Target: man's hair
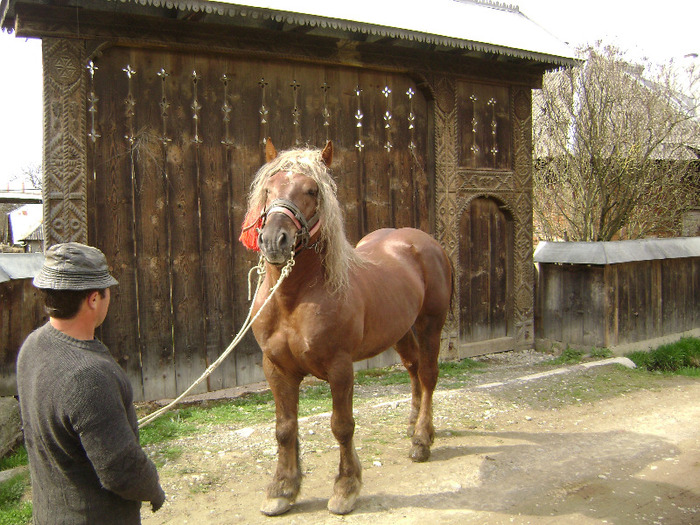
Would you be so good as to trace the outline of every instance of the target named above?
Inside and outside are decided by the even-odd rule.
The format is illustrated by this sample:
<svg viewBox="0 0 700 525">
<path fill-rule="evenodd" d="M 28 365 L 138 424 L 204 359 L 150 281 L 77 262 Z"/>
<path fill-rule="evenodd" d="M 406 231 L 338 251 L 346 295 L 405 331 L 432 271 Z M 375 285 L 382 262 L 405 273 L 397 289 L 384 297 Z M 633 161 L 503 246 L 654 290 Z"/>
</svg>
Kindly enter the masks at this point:
<svg viewBox="0 0 700 525">
<path fill-rule="evenodd" d="M 45 311 L 51 317 L 59 319 L 71 319 L 78 314 L 82 301 L 92 293 L 97 291 L 103 299 L 106 295 L 105 289 L 75 290 L 64 290 L 42 289 L 45 305 Z"/>
</svg>

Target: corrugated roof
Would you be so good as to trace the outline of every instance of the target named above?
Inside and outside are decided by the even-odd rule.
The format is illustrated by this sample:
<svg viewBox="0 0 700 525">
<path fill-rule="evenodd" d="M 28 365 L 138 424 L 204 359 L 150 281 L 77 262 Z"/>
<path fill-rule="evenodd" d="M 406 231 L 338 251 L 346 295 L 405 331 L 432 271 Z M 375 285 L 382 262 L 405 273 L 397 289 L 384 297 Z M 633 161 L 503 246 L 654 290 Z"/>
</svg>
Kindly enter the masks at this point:
<svg viewBox="0 0 700 525">
<path fill-rule="evenodd" d="M 0 283 L 11 280 L 33 278 L 41 269 L 45 256 L 41 253 L 0 253 Z"/>
<path fill-rule="evenodd" d="M 638 261 L 694 257 L 700 257 L 700 237 L 686 237 L 684 238 L 649 239 L 603 242 L 541 242 L 537 247 L 534 254 L 534 262 L 539 263 L 581 264 L 604 265 Z"/>
<path fill-rule="evenodd" d="M 494 53 L 560 65 L 572 64 L 576 59 L 573 50 L 522 13 L 517 6 L 488 0 L 433 0 L 428 3 L 409 3 L 404 0 L 354 0 L 350 2 L 334 2 L 326 0 L 249 0 L 245 2 L 192 0 L 108 0 L 233 17 L 250 22 L 265 20 L 296 26 L 307 26 L 313 29 L 350 33 L 360 33 L 454 48 Z"/>
</svg>

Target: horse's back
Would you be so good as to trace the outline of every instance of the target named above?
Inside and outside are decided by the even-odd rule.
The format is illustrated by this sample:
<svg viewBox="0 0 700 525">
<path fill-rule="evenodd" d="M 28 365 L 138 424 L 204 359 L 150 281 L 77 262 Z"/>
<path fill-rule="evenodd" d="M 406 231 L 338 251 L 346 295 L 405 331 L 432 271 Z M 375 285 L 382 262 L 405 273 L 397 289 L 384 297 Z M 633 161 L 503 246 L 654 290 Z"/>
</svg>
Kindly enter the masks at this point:
<svg viewBox="0 0 700 525">
<path fill-rule="evenodd" d="M 448 257 L 441 245 L 429 234 L 417 229 L 410 228 L 391 229 L 387 228 L 374 231 L 361 239 L 356 248 L 361 257 L 377 268 L 398 267 L 407 272 L 411 272 L 423 282 L 425 295 L 423 301 L 425 308 L 435 311 L 445 310 L 449 307 L 452 291 L 452 266 Z"/>
</svg>

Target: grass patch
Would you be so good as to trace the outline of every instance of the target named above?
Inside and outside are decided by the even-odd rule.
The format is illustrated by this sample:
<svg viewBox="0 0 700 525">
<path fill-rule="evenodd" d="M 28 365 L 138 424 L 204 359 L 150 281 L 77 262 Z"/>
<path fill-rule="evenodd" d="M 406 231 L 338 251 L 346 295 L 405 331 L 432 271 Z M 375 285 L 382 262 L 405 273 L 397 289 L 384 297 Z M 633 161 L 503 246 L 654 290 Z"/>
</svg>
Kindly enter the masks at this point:
<svg viewBox="0 0 700 525">
<path fill-rule="evenodd" d="M 249 394 L 229 401 L 212 403 L 208 405 L 194 406 L 174 410 L 165 414 L 140 430 L 140 442 L 142 446 L 152 445 L 192 435 L 212 425 L 235 424 L 242 426 L 247 426 L 267 421 L 274 417 L 274 404 L 271 393 L 260 393 Z"/>
<path fill-rule="evenodd" d="M 561 355 L 553 359 L 545 361 L 542 364 L 547 366 L 552 365 L 568 365 L 580 363 L 584 357 L 584 352 L 580 350 L 573 349 L 568 346 L 562 353 Z"/>
<path fill-rule="evenodd" d="M 472 374 L 480 372 L 489 365 L 468 358 L 457 361 L 452 361 L 439 363 L 439 380 L 438 385 L 440 388 L 453 389 L 460 388 L 466 385 Z"/>
<path fill-rule="evenodd" d="M 647 352 L 641 351 L 632 353 L 627 355 L 639 368 L 643 368 L 649 371 L 656 372 L 671 373 L 696 377 L 700 377 L 700 339 L 696 338 L 683 338 L 676 342 L 663 345 L 654 350 Z"/>
<path fill-rule="evenodd" d="M 358 385 L 376 385 L 385 386 L 410 384 L 410 378 L 407 371 L 404 368 L 390 367 L 384 368 L 376 368 L 356 371 L 355 376 L 355 383 Z"/>
<path fill-rule="evenodd" d="M 0 484 L 0 525 L 24 525 L 31 522 L 32 518 L 32 506 L 30 502 L 22 501 L 23 496 L 30 486 L 29 472 L 23 472 Z"/>
<path fill-rule="evenodd" d="M 18 449 L 11 454 L 0 459 L 0 471 L 8 470 L 16 467 L 21 466 L 28 465 L 28 457 L 26 449 L 24 445 L 21 445 Z"/>
</svg>

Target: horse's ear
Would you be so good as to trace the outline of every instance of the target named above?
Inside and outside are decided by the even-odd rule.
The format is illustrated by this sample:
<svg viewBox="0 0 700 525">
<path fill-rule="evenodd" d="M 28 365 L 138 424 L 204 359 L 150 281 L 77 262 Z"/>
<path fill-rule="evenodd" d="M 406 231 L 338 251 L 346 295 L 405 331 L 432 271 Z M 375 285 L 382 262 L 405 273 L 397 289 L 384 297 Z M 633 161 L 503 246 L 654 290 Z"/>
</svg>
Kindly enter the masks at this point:
<svg viewBox="0 0 700 525">
<path fill-rule="evenodd" d="M 324 163 L 329 169 L 332 162 L 333 152 L 332 141 L 328 140 L 326 145 L 322 151 L 321 156 Z"/>
<path fill-rule="evenodd" d="M 273 144 L 271 140 L 271 138 L 267 138 L 265 145 L 266 162 L 268 163 L 275 159 L 277 156 L 277 151 Z"/>
</svg>

